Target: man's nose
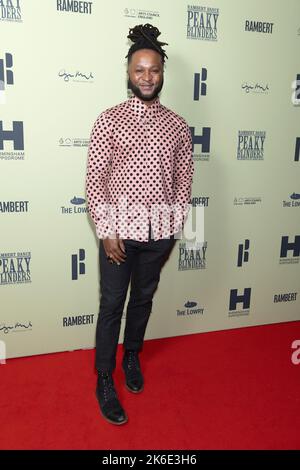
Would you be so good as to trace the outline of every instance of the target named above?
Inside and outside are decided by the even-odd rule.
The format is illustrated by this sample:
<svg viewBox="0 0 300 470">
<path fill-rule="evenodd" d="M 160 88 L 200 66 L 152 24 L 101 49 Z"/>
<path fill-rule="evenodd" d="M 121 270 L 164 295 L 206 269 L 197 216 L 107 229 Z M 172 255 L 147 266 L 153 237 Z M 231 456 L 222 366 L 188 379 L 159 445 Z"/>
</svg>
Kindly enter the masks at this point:
<svg viewBox="0 0 300 470">
<path fill-rule="evenodd" d="M 148 81 L 149 80 L 151 79 L 151 72 L 146 70 L 145 72 L 144 70 L 143 77 L 144 79 Z"/>
</svg>

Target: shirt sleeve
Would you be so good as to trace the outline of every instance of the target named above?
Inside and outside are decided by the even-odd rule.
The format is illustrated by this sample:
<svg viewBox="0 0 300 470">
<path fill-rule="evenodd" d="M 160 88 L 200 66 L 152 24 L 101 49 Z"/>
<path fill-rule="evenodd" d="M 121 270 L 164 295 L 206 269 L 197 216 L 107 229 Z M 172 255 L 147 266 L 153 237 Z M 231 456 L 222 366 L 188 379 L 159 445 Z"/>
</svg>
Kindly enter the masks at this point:
<svg viewBox="0 0 300 470">
<path fill-rule="evenodd" d="M 88 150 L 88 158 L 86 180 L 86 191 L 88 211 L 95 225 L 98 238 L 105 238 L 114 232 L 110 216 L 108 190 L 108 183 L 110 172 L 113 153 L 113 140 L 110 126 L 104 113 L 101 113 L 94 124 L 91 132 Z"/>
<path fill-rule="evenodd" d="M 194 172 L 194 164 L 192 156 L 193 151 L 192 136 L 188 124 L 186 123 L 185 127 L 181 133 L 181 143 L 175 157 L 174 172 L 174 186 L 175 224 L 178 229 L 183 229 L 183 227 L 190 209 L 191 199 L 192 180 Z"/>
</svg>

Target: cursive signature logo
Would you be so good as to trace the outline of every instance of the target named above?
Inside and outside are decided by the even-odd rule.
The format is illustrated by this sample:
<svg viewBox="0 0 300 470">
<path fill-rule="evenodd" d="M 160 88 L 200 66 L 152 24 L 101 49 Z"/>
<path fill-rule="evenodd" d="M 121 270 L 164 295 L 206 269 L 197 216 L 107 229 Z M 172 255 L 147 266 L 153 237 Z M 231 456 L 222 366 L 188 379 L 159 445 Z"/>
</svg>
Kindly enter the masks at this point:
<svg viewBox="0 0 300 470">
<path fill-rule="evenodd" d="M 12 330 L 19 331 L 23 329 L 28 330 L 26 329 L 32 328 L 32 324 L 30 320 L 28 324 L 29 325 L 23 324 L 18 322 L 11 326 L 8 326 L 4 324 L 0 324 L 0 331 L 2 331 L 6 334 L 10 332 Z"/>
<path fill-rule="evenodd" d="M 59 71 L 58 76 L 62 78 L 63 78 L 64 81 L 69 82 L 70 78 L 73 78 L 74 80 L 80 78 L 82 78 L 87 81 L 94 78 L 91 72 L 90 71 L 89 75 L 84 74 L 78 71 L 75 72 L 77 73 L 68 73 L 64 70 L 66 69 L 63 69 Z"/>
<path fill-rule="evenodd" d="M 246 83 L 243 83 L 242 88 L 243 89 L 248 93 L 250 92 L 250 90 L 254 92 L 265 92 L 269 90 L 268 84 L 267 83 L 265 87 L 257 83 L 254 85 Z"/>
</svg>

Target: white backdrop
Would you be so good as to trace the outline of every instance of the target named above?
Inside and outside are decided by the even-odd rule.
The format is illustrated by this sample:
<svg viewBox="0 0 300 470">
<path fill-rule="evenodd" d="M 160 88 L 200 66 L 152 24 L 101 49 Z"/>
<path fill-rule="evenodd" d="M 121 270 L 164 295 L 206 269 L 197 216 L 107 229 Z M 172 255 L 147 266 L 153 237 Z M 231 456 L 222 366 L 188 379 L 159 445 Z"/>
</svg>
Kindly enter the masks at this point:
<svg viewBox="0 0 300 470">
<path fill-rule="evenodd" d="M 157 26 L 162 33 L 159 39 L 168 43 L 164 87 L 160 96 L 161 102 L 181 115 L 189 122 L 194 138 L 194 159 L 193 204 L 205 208 L 205 245 L 192 251 L 186 249 L 185 240 L 178 241 L 162 272 L 160 286 L 156 293 L 146 338 L 156 338 L 300 319 L 299 283 L 300 229 L 299 219 L 300 203 L 300 167 L 299 156 L 300 140 L 298 91 L 292 89 L 293 82 L 300 77 L 300 4 L 298 0 L 251 0 L 210 0 L 192 5 L 182 0 L 146 1 L 128 0 L 80 2 L 48 0 L 2 0 L 0 4 L 0 157 L 1 182 L 0 213 L 0 340 L 9 358 L 58 351 L 94 347 L 99 301 L 98 247 L 93 225 L 86 212 L 85 180 L 88 142 L 93 124 L 100 112 L 127 99 L 126 56 L 130 44 L 126 37 L 131 26 L 148 22 Z"/>
</svg>

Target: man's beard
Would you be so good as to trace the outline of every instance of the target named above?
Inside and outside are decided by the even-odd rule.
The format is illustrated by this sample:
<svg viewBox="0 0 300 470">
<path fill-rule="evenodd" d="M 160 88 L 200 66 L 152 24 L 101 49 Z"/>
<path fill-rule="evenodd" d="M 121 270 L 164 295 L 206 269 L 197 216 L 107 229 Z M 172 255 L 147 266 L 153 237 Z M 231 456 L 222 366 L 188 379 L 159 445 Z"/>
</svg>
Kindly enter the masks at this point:
<svg viewBox="0 0 300 470">
<path fill-rule="evenodd" d="M 156 98 L 162 89 L 164 80 L 162 76 L 162 80 L 161 82 L 153 91 L 150 95 L 144 95 L 139 88 L 140 87 L 135 86 L 130 79 L 129 77 L 128 79 L 128 89 L 131 89 L 134 94 L 135 95 L 139 98 L 144 101 L 150 101 Z"/>
</svg>

